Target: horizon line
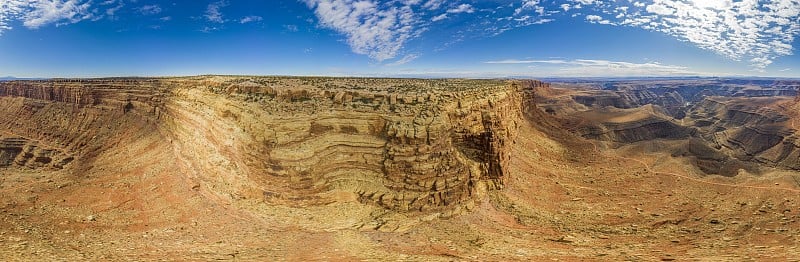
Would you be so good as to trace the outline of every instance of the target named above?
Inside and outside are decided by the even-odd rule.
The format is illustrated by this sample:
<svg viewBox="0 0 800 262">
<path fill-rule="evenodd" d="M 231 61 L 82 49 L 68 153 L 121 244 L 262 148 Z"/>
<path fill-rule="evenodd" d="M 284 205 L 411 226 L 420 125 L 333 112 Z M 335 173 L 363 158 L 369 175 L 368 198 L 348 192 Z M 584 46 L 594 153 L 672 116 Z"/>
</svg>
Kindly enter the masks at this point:
<svg viewBox="0 0 800 262">
<path fill-rule="evenodd" d="M 379 75 L 361 75 L 357 74 L 349 75 L 304 75 L 300 74 L 296 75 L 285 75 L 277 74 L 273 75 L 227 74 L 198 74 L 196 75 L 157 75 L 149 76 L 133 75 L 105 76 L 65 77 L 61 76 L 55 77 L 20 77 L 10 76 L 0 77 L 0 81 L 29 80 L 79 79 L 102 79 L 125 78 L 177 78 L 190 77 L 213 76 L 242 77 L 318 77 L 341 78 L 365 78 L 388 79 L 634 79 L 638 78 L 657 79 L 655 78 L 666 79 L 695 78 L 708 79 L 718 78 L 725 79 L 785 79 L 800 80 L 800 76 L 796 77 L 774 76 L 752 76 L 742 75 L 720 76 L 698 75 L 685 75 L 663 76 L 652 75 L 630 76 L 479 76 L 473 77 L 455 76 L 440 76 L 433 74 L 427 74 Z"/>
</svg>

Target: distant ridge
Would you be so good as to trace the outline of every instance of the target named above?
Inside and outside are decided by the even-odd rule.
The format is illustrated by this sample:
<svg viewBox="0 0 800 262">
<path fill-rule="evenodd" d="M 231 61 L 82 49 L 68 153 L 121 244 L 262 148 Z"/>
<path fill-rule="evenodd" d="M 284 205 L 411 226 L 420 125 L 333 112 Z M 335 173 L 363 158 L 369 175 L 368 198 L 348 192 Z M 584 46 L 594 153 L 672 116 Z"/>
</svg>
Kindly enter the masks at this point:
<svg viewBox="0 0 800 262">
<path fill-rule="evenodd" d="M 45 78 L 19 78 L 11 76 L 7 76 L 5 77 L 0 77 L 0 82 L 5 81 L 26 80 L 38 80 L 47 79 Z"/>
</svg>

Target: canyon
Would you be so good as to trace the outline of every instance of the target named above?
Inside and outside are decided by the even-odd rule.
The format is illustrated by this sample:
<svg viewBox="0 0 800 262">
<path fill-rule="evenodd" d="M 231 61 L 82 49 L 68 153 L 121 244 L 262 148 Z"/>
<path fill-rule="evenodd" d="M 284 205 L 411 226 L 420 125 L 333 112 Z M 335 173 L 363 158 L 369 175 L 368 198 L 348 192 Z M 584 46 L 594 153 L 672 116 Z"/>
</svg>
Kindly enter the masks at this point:
<svg viewBox="0 0 800 262">
<path fill-rule="evenodd" d="M 782 81 L 752 80 L 686 80 L 682 81 L 647 81 L 604 83 L 583 83 L 581 89 L 573 94 L 572 101 L 539 101 L 552 115 L 559 115 L 574 125 L 569 127 L 583 137 L 604 141 L 611 141 L 617 145 L 644 144 L 657 140 L 676 144 L 672 150 L 674 155 L 690 157 L 702 173 L 729 176 L 735 176 L 742 167 L 752 172 L 759 166 L 777 167 L 790 170 L 798 170 L 797 161 L 798 156 L 797 131 L 794 125 L 798 92 L 797 83 Z M 576 110 L 563 110 L 564 104 L 573 103 L 572 108 L 584 108 Z"/>
<path fill-rule="evenodd" d="M 0 82 L 0 243 L 0 256 L 18 260 L 314 260 L 598 260 L 799 260 L 800 145 L 795 121 L 799 116 L 798 82 L 785 80 L 697 79 L 544 82 L 531 80 L 401 79 L 229 76 L 208 75 L 188 77 L 21 80 Z"/>
</svg>

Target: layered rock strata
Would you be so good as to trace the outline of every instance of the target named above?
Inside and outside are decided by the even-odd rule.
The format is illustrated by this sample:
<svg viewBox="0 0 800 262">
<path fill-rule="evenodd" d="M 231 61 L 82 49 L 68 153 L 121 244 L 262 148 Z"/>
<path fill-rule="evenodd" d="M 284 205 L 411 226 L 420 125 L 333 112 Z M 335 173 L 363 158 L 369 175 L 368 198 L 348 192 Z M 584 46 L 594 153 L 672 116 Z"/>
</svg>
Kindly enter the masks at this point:
<svg viewBox="0 0 800 262">
<path fill-rule="evenodd" d="M 785 112 L 781 112 L 767 105 L 773 105 L 782 100 L 778 98 L 769 98 L 741 100 L 718 97 L 710 97 L 693 107 L 690 113 L 690 118 L 694 120 L 695 125 L 701 132 L 704 138 L 720 149 L 725 149 L 738 159 L 745 160 L 750 160 L 771 165 L 798 170 L 800 166 L 800 145 L 798 141 L 797 130 L 792 126 L 794 121 Z"/>
<path fill-rule="evenodd" d="M 0 126 L 10 137 L 1 146 L 0 164 L 11 161 L 20 166 L 32 166 L 40 160 L 56 168 L 66 167 L 73 171 L 91 169 L 93 157 L 113 150 L 126 140 L 146 137 L 163 141 L 163 150 L 172 150 L 175 158 L 193 170 L 189 175 L 200 188 L 231 199 L 260 198 L 270 204 L 315 205 L 352 199 L 398 211 L 453 212 L 471 207 L 477 195 L 486 190 L 502 188 L 508 173 L 509 152 L 519 127 L 526 101 L 531 100 L 533 87 L 546 85 L 533 81 L 455 80 L 359 79 L 203 76 L 189 78 L 16 81 L 0 83 L 0 98 L 6 106 L 0 110 Z M 25 146 L 14 136 L 50 146 Z M 20 155 L 29 155 L 34 155 L 23 162 Z"/>
</svg>

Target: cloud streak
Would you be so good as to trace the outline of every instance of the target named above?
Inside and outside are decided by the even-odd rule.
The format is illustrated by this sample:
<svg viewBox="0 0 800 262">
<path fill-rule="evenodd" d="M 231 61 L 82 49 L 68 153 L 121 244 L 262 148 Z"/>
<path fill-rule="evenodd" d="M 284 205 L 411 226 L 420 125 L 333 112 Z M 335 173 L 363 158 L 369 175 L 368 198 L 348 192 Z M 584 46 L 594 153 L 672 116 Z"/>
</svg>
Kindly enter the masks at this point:
<svg viewBox="0 0 800 262">
<path fill-rule="evenodd" d="M 604 60 L 581 59 L 569 60 L 558 59 L 544 60 L 512 60 L 487 61 L 486 64 L 499 65 L 529 65 L 529 69 L 536 69 L 538 75 L 543 76 L 566 76 L 570 77 L 583 76 L 675 76 L 698 75 L 706 75 L 705 73 L 697 72 L 691 70 L 687 67 L 674 65 L 666 65 L 656 62 L 638 63 Z"/>
<path fill-rule="evenodd" d="M 394 62 L 385 65 L 388 66 L 398 66 L 406 64 L 415 60 L 420 56 L 417 54 L 409 54 Z"/>
<path fill-rule="evenodd" d="M 162 11 L 161 7 L 158 5 L 146 5 L 139 8 L 137 8 L 138 12 L 143 15 L 153 15 L 161 13 Z"/>
</svg>

